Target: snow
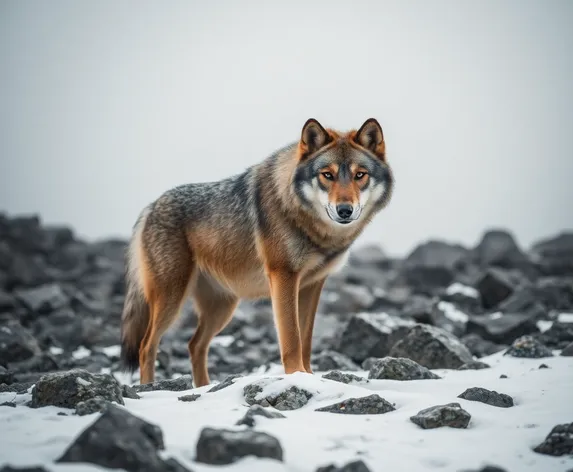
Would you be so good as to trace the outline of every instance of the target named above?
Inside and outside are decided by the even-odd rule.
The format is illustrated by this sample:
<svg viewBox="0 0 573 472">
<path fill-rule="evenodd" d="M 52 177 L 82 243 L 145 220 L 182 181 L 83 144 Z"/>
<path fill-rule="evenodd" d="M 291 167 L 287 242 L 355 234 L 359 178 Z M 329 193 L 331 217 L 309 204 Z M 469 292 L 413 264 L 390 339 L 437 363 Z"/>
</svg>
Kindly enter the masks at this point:
<svg viewBox="0 0 573 472">
<path fill-rule="evenodd" d="M 468 286 L 462 284 L 458 282 L 455 282 L 448 286 L 446 290 L 446 294 L 449 295 L 460 294 L 468 297 L 475 298 L 479 298 L 479 292 L 475 288 Z"/>
<path fill-rule="evenodd" d="M 468 315 L 458 309 L 451 303 L 443 301 L 438 302 L 438 308 L 443 312 L 444 316 L 450 320 L 450 321 L 462 323 L 467 323 L 469 319 Z"/>
<path fill-rule="evenodd" d="M 236 472 L 314 472 L 318 467 L 332 463 L 340 465 L 357 458 L 364 460 L 373 472 L 395 470 L 456 472 L 493 463 L 510 471 L 531 472 L 564 471 L 573 467 L 573 457 L 553 457 L 535 453 L 531 449 L 541 442 L 556 424 L 572 421 L 573 358 L 556 356 L 552 358 L 536 359 L 511 358 L 501 352 L 480 360 L 492 365 L 491 369 L 472 371 L 433 370 L 443 379 L 410 381 L 372 380 L 368 383 L 348 385 L 324 379 L 318 373 L 285 375 L 277 364 L 269 372 L 236 379 L 233 385 L 214 393 L 206 393 L 210 386 L 183 392 L 143 392 L 140 400 L 125 399 L 127 410 L 162 427 L 167 450 L 162 455 L 175 457 L 196 472 L 220 470 Z M 294 411 L 283 411 L 285 419 L 256 418 L 256 429 L 277 436 L 284 450 L 285 463 L 249 457 L 229 466 L 211 466 L 194 462 L 195 446 L 202 427 L 241 428 L 233 425 L 248 410 L 242 392 L 245 385 L 269 377 L 277 378 L 264 386 L 263 395 L 296 385 L 314 394 L 306 406 Z M 101 471 L 105 469 L 89 465 L 73 466 L 53 463 L 80 432 L 97 418 L 97 414 L 77 418 L 70 410 L 53 407 L 31 409 L 24 406 L 31 394 L 1 393 L 0 402 L 14 401 L 19 405 L 15 408 L 0 407 L 0 464 L 27 465 L 44 464 L 53 472 L 79 471 Z M 408 419 L 423 408 L 457 401 L 473 416 L 467 430 L 444 428 L 424 431 Z M 381 415 L 346 415 L 313 411 L 318 408 L 352 397 L 366 396 L 375 392 L 393 404 L 397 410 Z M 508 394 L 514 398 L 515 407 L 504 409 L 456 398 L 467 388 L 478 386 Z M 176 397 L 192 392 L 203 394 L 196 402 L 179 402 Z M 543 361 L 550 369 L 537 369 Z M 57 416 L 62 410 L 71 416 Z M 499 379 L 505 373 L 509 378 Z"/>
<path fill-rule="evenodd" d="M 91 355 L 91 351 L 83 346 L 79 346 L 72 354 L 72 357 L 77 360 L 79 360 L 90 356 Z"/>
<path fill-rule="evenodd" d="M 552 327 L 553 323 L 553 321 L 543 320 L 538 320 L 536 323 L 536 325 L 540 332 L 542 332 L 542 333 L 548 330 Z"/>
<path fill-rule="evenodd" d="M 49 348 L 49 352 L 53 355 L 59 355 L 63 354 L 64 350 L 62 348 L 54 346 L 52 346 Z"/>
<path fill-rule="evenodd" d="M 573 323 L 573 313 L 560 313 L 558 316 L 557 321 L 563 323 Z"/>
<path fill-rule="evenodd" d="M 121 346 L 119 345 L 111 345 L 113 346 L 108 346 L 101 349 L 102 352 L 107 356 L 111 358 L 119 358 L 121 353 Z"/>
</svg>

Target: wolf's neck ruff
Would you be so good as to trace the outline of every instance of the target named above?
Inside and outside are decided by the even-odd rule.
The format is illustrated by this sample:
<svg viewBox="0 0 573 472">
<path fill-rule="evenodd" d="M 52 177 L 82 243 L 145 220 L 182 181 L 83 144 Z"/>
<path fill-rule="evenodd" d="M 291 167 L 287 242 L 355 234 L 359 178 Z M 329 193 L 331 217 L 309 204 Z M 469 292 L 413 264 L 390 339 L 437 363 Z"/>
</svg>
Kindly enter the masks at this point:
<svg viewBox="0 0 573 472">
<path fill-rule="evenodd" d="M 135 226 L 130 245 L 128 268 L 126 274 L 128 291 L 122 317 L 122 356 L 125 366 L 131 370 L 140 369 L 142 383 L 153 381 L 155 360 L 160 339 L 177 315 L 186 297 L 191 294 L 199 320 L 197 330 L 188 344 L 195 386 L 208 385 L 207 355 L 210 342 L 228 323 L 240 299 L 271 297 L 284 369 L 287 374 L 298 371 L 311 372 L 310 357 L 314 318 L 323 284 L 349 248 L 373 217 L 388 204 L 392 193 L 393 177 L 386 160 L 382 129 L 376 120 L 367 120 L 359 130 L 343 133 L 324 128 L 312 118 L 303 125 L 300 141 L 286 147 L 239 175 L 217 182 L 182 185 L 166 192 L 145 208 Z"/>
</svg>

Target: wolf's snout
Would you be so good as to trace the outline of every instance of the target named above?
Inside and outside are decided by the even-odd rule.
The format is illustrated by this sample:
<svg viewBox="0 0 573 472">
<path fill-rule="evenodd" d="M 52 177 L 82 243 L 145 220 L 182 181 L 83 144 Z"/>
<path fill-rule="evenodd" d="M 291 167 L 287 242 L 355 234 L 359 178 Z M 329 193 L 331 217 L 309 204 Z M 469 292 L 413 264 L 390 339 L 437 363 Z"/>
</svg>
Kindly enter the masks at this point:
<svg viewBox="0 0 573 472">
<path fill-rule="evenodd" d="M 347 219 L 350 218 L 353 212 L 353 206 L 349 204 L 346 203 L 342 204 L 338 204 L 336 208 L 338 216 L 343 219 Z"/>
</svg>

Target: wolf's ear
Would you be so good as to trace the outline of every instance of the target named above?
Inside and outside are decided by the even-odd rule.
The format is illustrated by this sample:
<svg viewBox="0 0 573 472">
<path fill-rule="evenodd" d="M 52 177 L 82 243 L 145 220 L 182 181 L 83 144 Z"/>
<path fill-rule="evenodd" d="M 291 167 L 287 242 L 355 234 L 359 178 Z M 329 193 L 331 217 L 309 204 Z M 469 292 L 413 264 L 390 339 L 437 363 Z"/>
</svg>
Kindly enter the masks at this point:
<svg viewBox="0 0 573 472">
<path fill-rule="evenodd" d="M 375 154 L 384 160 L 385 154 L 385 146 L 382 128 L 376 119 L 370 118 L 363 124 L 354 137 L 354 141 Z"/>
<path fill-rule="evenodd" d="M 306 121 L 303 127 L 300 141 L 301 153 L 301 157 L 305 157 L 315 152 L 330 142 L 332 139 L 328 133 L 316 119 L 311 118 Z"/>
</svg>

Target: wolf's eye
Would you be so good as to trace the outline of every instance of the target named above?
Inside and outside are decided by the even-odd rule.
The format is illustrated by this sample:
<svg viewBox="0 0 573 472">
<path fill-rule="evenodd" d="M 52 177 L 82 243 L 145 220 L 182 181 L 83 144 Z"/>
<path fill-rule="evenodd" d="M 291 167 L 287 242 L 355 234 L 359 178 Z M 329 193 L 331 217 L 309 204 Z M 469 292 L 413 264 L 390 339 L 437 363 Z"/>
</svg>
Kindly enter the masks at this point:
<svg viewBox="0 0 573 472">
<path fill-rule="evenodd" d="M 323 172 L 322 175 L 328 180 L 333 180 L 333 176 L 332 173 L 328 172 Z"/>
<path fill-rule="evenodd" d="M 357 172 L 355 176 L 355 179 L 358 180 L 362 179 L 366 174 L 365 172 Z"/>
</svg>

